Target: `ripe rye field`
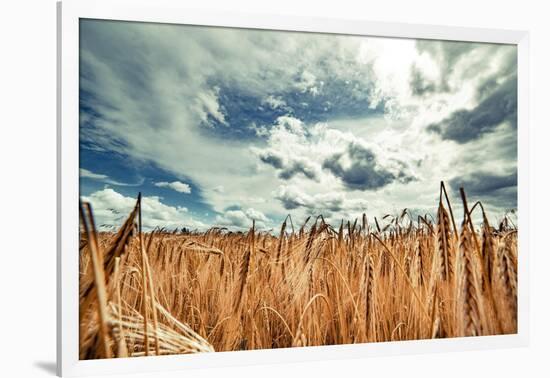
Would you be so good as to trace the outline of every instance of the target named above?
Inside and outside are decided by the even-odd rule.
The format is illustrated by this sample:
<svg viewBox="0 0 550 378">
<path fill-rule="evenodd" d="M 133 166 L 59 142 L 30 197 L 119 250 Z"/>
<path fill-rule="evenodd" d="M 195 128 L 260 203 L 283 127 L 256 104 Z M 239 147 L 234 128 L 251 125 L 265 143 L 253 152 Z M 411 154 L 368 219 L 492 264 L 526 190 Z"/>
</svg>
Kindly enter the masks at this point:
<svg viewBox="0 0 550 378">
<path fill-rule="evenodd" d="M 436 218 L 418 216 L 415 220 L 407 210 L 398 216 L 375 221 L 371 227 L 365 215 L 360 219 L 345 223 L 336 229 L 324 222 L 322 216 L 310 219 L 304 225 L 294 225 L 288 216 L 276 234 L 258 232 L 253 224 L 247 233 L 238 233 L 216 228 L 200 233 L 155 231 L 146 233 L 141 231 L 141 196 L 119 232 L 96 232 L 91 206 L 81 202 L 80 287 L 80 359 L 86 359 L 357 343 L 515 333 L 517 328 L 517 229 L 506 218 L 493 228 L 479 202 L 469 206 L 461 189 L 464 218 L 456 223 L 445 189 L 442 183 Z M 480 224 L 473 224 L 470 215 L 478 211 L 484 221 Z"/>
</svg>

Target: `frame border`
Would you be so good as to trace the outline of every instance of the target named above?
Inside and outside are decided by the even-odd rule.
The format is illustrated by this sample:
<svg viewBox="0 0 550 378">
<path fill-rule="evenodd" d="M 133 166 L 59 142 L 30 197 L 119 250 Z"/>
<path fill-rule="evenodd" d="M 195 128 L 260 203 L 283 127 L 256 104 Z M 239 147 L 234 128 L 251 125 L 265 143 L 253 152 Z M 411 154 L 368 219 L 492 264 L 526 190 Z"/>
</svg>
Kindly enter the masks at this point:
<svg viewBox="0 0 550 378">
<path fill-rule="evenodd" d="M 531 216 L 529 209 L 529 195 L 531 191 L 529 169 L 529 32 L 520 31 L 378 22 L 351 20 L 189 9 L 182 6 L 175 0 L 120 0 L 81 2 L 67 1 L 57 3 L 57 233 L 57 372 L 58 376 L 74 376 L 179 370 L 191 368 L 208 368 L 335 359 L 359 358 L 394 355 L 490 349 L 527 346 L 529 342 L 529 227 Z M 78 130 L 79 106 L 79 18 L 87 18 L 242 28 L 404 38 L 467 41 L 518 45 L 518 172 L 519 178 L 518 195 L 519 253 L 518 260 L 518 334 L 507 335 L 375 343 L 213 353 L 205 354 L 159 356 L 139 358 L 92 360 L 79 360 L 78 353 L 79 314 L 78 307 L 78 255 L 74 253 L 78 246 L 79 152 L 79 135 Z"/>
</svg>

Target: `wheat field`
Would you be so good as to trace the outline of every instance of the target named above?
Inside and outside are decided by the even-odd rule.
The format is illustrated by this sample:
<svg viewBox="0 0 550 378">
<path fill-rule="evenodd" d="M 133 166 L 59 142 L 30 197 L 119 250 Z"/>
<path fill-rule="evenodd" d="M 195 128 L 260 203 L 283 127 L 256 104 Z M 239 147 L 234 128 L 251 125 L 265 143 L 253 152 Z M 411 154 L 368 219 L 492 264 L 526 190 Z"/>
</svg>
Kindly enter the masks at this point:
<svg viewBox="0 0 550 378">
<path fill-rule="evenodd" d="M 496 226 L 491 225 L 481 203 L 468 205 L 465 192 L 461 189 L 463 219 L 457 221 L 442 182 L 439 203 L 434 204 L 435 216 L 413 216 L 407 209 L 397 216 L 370 219 L 365 215 L 333 227 L 320 216 L 297 226 L 289 215 L 278 230 L 270 232 L 257 231 L 253 222 L 248 232 L 232 232 L 218 227 L 202 232 L 156 230 L 143 233 L 141 226 L 141 197 L 118 232 L 97 232 L 94 222 L 93 211 L 89 203 L 80 203 L 81 232 L 80 255 L 80 359 L 87 359 L 311 346 L 517 333 L 517 227 L 506 218 Z M 471 220 L 476 213 L 483 221 L 476 224 Z"/>
</svg>

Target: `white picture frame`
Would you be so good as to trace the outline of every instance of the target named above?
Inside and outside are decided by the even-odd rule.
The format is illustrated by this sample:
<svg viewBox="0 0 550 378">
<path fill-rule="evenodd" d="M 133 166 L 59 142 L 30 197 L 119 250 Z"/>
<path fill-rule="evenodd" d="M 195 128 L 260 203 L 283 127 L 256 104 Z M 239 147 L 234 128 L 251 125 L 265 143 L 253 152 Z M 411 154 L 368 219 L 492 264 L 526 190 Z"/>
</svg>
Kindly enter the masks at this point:
<svg viewBox="0 0 550 378">
<path fill-rule="evenodd" d="M 259 14 L 252 15 L 238 12 L 217 12 L 186 9 L 174 1 L 151 1 L 143 0 L 125 1 L 114 0 L 102 2 L 80 1 L 66 1 L 58 3 L 58 117 L 57 194 L 58 198 L 57 229 L 57 372 L 63 376 L 72 376 L 177 370 L 186 369 L 314 360 L 357 358 L 386 355 L 445 352 L 527 346 L 529 338 L 529 182 L 528 132 L 529 37 L 526 31 L 517 31 L 390 23 Z M 515 44 L 518 48 L 518 218 L 519 225 L 518 296 L 518 333 L 514 335 L 490 336 L 349 345 L 344 345 L 204 354 L 161 356 L 157 357 L 95 360 L 78 360 L 78 256 L 78 252 L 79 152 L 79 18 L 120 20 L 278 30 L 411 38 Z"/>
</svg>

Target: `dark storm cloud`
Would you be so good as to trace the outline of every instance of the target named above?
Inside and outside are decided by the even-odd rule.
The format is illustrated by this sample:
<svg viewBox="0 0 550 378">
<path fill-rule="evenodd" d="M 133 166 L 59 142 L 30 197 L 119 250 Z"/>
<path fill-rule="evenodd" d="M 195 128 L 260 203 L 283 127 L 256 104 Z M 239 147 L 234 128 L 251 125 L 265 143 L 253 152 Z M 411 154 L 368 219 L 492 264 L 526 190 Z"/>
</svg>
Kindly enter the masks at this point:
<svg viewBox="0 0 550 378">
<path fill-rule="evenodd" d="M 410 84 L 413 95 L 418 96 L 422 96 L 426 94 L 430 94 L 436 91 L 437 87 L 436 83 L 428 80 L 417 67 L 413 65 L 411 68 L 411 75 Z"/>
<path fill-rule="evenodd" d="M 259 153 L 259 157 L 262 162 L 271 166 L 280 171 L 279 172 L 279 176 L 281 179 L 288 180 L 292 178 L 296 175 L 301 173 L 307 178 L 313 180 L 317 180 L 318 176 L 316 170 L 311 165 L 306 162 L 297 160 L 293 160 L 289 162 L 285 162 L 283 158 L 277 154 L 269 151 Z"/>
<path fill-rule="evenodd" d="M 297 191 L 286 191 L 286 190 L 279 193 L 276 197 L 281 203 L 286 210 L 293 210 L 299 208 L 303 208 L 312 213 L 322 213 L 326 216 L 328 211 L 333 212 L 340 212 L 345 206 L 345 199 L 343 195 L 336 193 L 310 195 Z"/>
<path fill-rule="evenodd" d="M 342 181 L 347 188 L 355 190 L 373 190 L 381 188 L 396 180 L 403 182 L 408 182 L 414 179 L 403 171 L 396 175 L 385 169 L 378 164 L 375 154 L 370 150 L 362 146 L 355 143 L 350 143 L 346 152 L 333 155 L 324 161 L 323 168 L 328 170 Z M 351 161 L 351 165 L 344 167 L 342 160 L 347 153 L 347 157 Z"/>
<path fill-rule="evenodd" d="M 276 197 L 281 203 L 286 210 L 293 210 L 301 207 L 305 207 L 307 208 L 311 206 L 311 199 L 301 193 L 297 192 L 291 192 L 285 191 L 278 194 Z"/>
<path fill-rule="evenodd" d="M 463 176 L 457 177 L 451 180 L 451 185 L 456 188 L 463 187 L 470 193 L 474 195 L 487 195 L 504 188 L 517 187 L 517 172 L 515 172 L 505 175 L 499 175 L 488 172 L 478 172 L 462 177 Z"/>
<path fill-rule="evenodd" d="M 317 174 L 314 168 L 313 168 L 304 162 L 299 161 L 295 161 L 287 167 L 280 172 L 279 177 L 283 179 L 288 180 L 295 176 L 297 174 L 302 173 L 306 177 L 312 180 L 317 180 Z"/>
<path fill-rule="evenodd" d="M 499 125 L 504 122 L 509 122 L 515 129 L 517 126 L 517 77 L 515 75 L 502 84 L 472 110 L 462 110 L 456 111 L 440 123 L 428 125 L 428 130 L 435 132 L 441 135 L 443 139 L 453 140 L 459 143 L 465 143 L 478 138 L 492 131 Z"/>
<path fill-rule="evenodd" d="M 281 203 L 286 210 L 294 210 L 304 205 L 299 201 L 294 198 L 287 196 L 278 196 L 277 198 Z"/>
<path fill-rule="evenodd" d="M 467 195 L 482 200 L 482 202 L 487 203 L 504 208 L 517 208 L 517 171 L 510 172 L 512 173 L 500 175 L 489 172 L 477 172 L 464 176 L 457 177 L 451 180 L 450 184 L 453 189 L 457 191 L 461 187 L 463 187 Z"/>
<path fill-rule="evenodd" d="M 275 154 L 268 152 L 264 152 L 259 156 L 261 161 L 267 164 L 272 166 L 277 169 L 282 169 L 283 167 L 283 159 L 279 156 Z"/>
</svg>

